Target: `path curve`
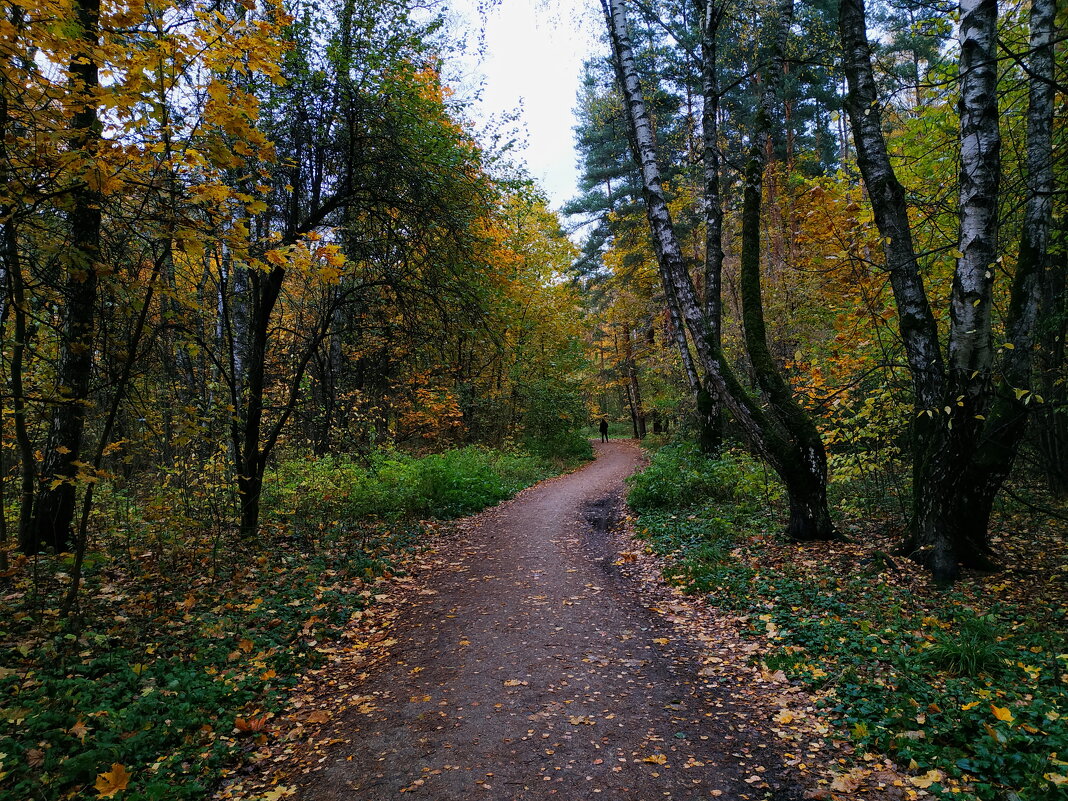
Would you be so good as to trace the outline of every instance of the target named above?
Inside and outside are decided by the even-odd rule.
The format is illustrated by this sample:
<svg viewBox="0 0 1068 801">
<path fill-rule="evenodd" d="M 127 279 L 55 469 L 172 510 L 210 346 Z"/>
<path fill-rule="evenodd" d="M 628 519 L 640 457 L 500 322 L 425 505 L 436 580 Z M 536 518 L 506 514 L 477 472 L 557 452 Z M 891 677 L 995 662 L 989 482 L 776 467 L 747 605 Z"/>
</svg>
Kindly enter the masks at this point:
<svg viewBox="0 0 1068 801">
<path fill-rule="evenodd" d="M 774 744 L 745 722 L 748 712 L 723 688 L 700 678 L 695 650 L 663 617 L 650 611 L 614 565 L 617 555 L 609 532 L 621 509 L 624 479 L 640 465 L 640 450 L 630 442 L 596 445 L 597 461 L 574 473 L 547 481 L 503 504 L 464 521 L 454 563 L 433 575 L 415 603 L 407 607 L 391 636 L 397 640 L 390 659 L 379 664 L 359 685 L 359 694 L 373 701 L 332 721 L 333 742 L 315 771 L 302 778 L 297 797 L 305 801 L 486 798 L 491 799 L 793 799 L 801 796 L 791 782 L 778 776 L 782 763 Z"/>
</svg>

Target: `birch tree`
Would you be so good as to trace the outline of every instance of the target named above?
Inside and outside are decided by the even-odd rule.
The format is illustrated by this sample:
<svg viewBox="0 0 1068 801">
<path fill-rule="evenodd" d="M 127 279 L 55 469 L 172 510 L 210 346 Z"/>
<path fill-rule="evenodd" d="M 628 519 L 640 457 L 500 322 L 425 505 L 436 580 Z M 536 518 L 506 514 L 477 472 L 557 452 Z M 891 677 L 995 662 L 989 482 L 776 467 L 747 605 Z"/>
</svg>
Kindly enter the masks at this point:
<svg viewBox="0 0 1068 801">
<path fill-rule="evenodd" d="M 640 169 L 647 217 L 655 248 L 666 301 L 676 307 L 678 317 L 684 321 L 703 371 L 724 405 L 730 410 L 749 447 L 774 468 L 786 486 L 791 510 L 786 534 L 793 540 L 825 539 L 834 536 L 826 499 L 826 462 L 821 441 L 791 427 L 803 412 L 795 401 L 793 410 L 781 404 L 782 396 L 777 392 L 767 398 L 773 411 L 770 415 L 747 392 L 725 361 L 684 259 L 665 198 L 655 140 L 628 33 L 624 0 L 601 0 L 612 46 L 617 79 L 625 104 L 634 158 Z M 752 338 L 763 334 L 759 297 L 752 297 L 753 281 L 743 281 L 743 292 L 750 292 L 747 325 L 753 324 Z M 788 19 L 793 4 L 788 4 L 776 23 L 781 26 Z M 774 379 L 765 376 L 761 387 L 774 385 Z M 785 29 L 775 31 L 776 41 L 785 36 Z M 758 371 L 768 366 L 761 360 Z"/>
<path fill-rule="evenodd" d="M 1052 2 L 1034 0 L 1031 20 L 1030 91 L 1027 135 L 1029 182 L 1026 232 L 1012 286 L 1001 359 L 995 358 L 992 305 L 994 279 L 1001 270 L 997 247 L 1000 164 L 1000 137 L 996 87 L 997 4 L 992 0 L 963 0 L 960 4 L 960 167 L 958 252 L 951 295 L 948 346 L 943 358 L 936 323 L 918 267 L 904 191 L 898 181 L 886 147 L 867 33 L 863 0 L 841 0 L 839 20 L 848 88 L 847 105 L 860 168 L 883 240 L 886 265 L 898 309 L 899 325 L 913 383 L 916 420 L 913 431 L 913 520 L 904 551 L 927 564 L 940 582 L 953 581 L 962 567 L 995 568 L 987 532 L 992 503 L 1013 462 L 1026 419 L 1032 350 L 1041 286 L 1042 261 L 1049 230 L 1050 137 L 1052 123 L 1051 62 Z"/>
</svg>

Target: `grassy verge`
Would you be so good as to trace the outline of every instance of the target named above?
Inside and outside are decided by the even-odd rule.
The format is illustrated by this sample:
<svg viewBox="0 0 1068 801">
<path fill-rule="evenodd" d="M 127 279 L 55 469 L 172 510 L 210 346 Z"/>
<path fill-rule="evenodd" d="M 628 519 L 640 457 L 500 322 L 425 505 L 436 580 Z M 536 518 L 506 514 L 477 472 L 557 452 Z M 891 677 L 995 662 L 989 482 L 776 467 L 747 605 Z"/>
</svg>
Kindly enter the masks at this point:
<svg viewBox="0 0 1068 801">
<path fill-rule="evenodd" d="M 1012 527 L 1013 559 L 1022 567 L 994 577 L 966 579 L 948 594 L 934 590 L 918 567 L 889 555 L 894 538 L 869 521 L 847 521 L 846 527 L 856 529 L 857 542 L 802 547 L 777 542 L 776 490 L 764 488 L 763 471 L 746 457 L 733 454 L 712 462 L 683 446 L 656 452 L 648 470 L 633 480 L 628 500 L 639 516 L 638 530 L 651 549 L 667 558 L 667 578 L 693 592 L 707 594 L 710 604 L 746 615 L 748 633 L 765 641 L 764 660 L 768 668 L 819 691 L 824 707 L 840 721 L 835 736 L 893 756 L 933 793 L 1021 801 L 1064 798 L 1068 782 L 1068 656 L 1064 651 L 1066 623 L 1063 534 L 1049 528 L 1049 521 L 1032 521 L 1034 530 L 1019 530 L 1020 519 L 1002 523 Z"/>
<path fill-rule="evenodd" d="M 174 531 L 156 503 L 124 508 L 124 527 L 102 531 L 90 556 L 78 618 L 60 621 L 57 610 L 70 566 L 69 556 L 41 557 L 22 563 L 3 581 L 0 621 L 0 797 L 20 800 L 113 797 L 137 801 L 203 798 L 225 768 L 255 746 L 269 717 L 280 709 L 301 672 L 324 658 L 319 649 L 372 601 L 382 580 L 403 571 L 404 554 L 425 547 L 437 524 L 427 519 L 448 519 L 489 506 L 558 471 L 561 466 L 531 455 L 470 448 L 417 459 L 394 453 L 379 454 L 363 465 L 340 459 L 281 463 L 266 491 L 262 541 L 241 543 L 220 531 L 183 525 Z"/>
</svg>

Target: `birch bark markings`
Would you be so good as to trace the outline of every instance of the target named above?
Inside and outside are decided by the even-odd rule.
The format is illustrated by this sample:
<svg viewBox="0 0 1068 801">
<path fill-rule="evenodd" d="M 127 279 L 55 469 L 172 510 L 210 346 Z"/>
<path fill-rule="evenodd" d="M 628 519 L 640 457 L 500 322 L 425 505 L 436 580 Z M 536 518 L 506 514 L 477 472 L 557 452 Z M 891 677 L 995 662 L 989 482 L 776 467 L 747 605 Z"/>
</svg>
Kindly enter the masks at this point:
<svg viewBox="0 0 1068 801">
<path fill-rule="evenodd" d="M 960 211 L 959 252 L 951 301 L 951 324 L 948 354 L 951 371 L 968 375 L 955 381 L 972 399 L 984 394 L 992 362 L 992 290 L 998 235 L 997 203 L 999 186 L 1001 141 L 998 116 L 996 60 L 997 0 L 960 0 L 960 57 Z"/>
<path fill-rule="evenodd" d="M 994 365 L 992 290 L 997 271 L 999 182 L 1001 169 L 996 60 L 997 0 L 962 0 L 960 4 L 960 138 L 959 251 L 950 301 L 951 316 L 946 363 L 942 361 L 935 320 L 927 301 L 911 237 L 904 194 L 889 159 L 883 137 L 867 36 L 864 0 L 840 0 L 839 21 L 848 87 L 847 106 L 860 166 L 883 243 L 906 353 L 913 380 L 917 415 L 913 433 L 913 531 L 903 550 L 927 564 L 940 582 L 954 581 L 962 566 L 993 568 L 987 531 L 992 503 L 1014 460 L 1028 410 L 1020 400 L 1030 380 L 1031 352 L 1041 294 L 1041 264 L 1049 223 L 1049 207 L 1040 200 L 1052 185 L 1049 131 L 1052 126 L 1052 94 L 1037 89 L 1053 68 L 1049 49 L 1053 13 L 1051 0 L 1037 0 L 1032 9 L 1031 91 L 1028 116 L 1029 195 L 1020 262 L 1012 286 L 1006 328 L 1009 349 L 1001 365 Z"/>
<path fill-rule="evenodd" d="M 826 504 L 826 472 L 812 452 L 808 442 L 769 416 L 749 395 L 722 360 L 720 351 L 684 261 L 664 195 L 655 142 L 634 60 L 626 23 L 626 9 L 622 0 L 601 0 L 612 45 L 617 79 L 623 97 L 635 159 L 641 171 L 646 210 L 667 301 L 678 303 L 678 314 L 685 320 L 706 377 L 734 418 L 751 450 L 770 464 L 782 479 L 790 499 L 790 518 L 786 533 L 795 540 L 827 539 L 835 536 Z"/>
<path fill-rule="evenodd" d="M 916 259 L 904 190 L 893 169 L 882 133 L 882 118 L 871 59 L 871 49 L 867 38 L 864 0 L 841 0 L 839 22 L 844 55 L 843 65 L 848 85 L 846 105 L 851 124 L 858 164 L 871 201 L 877 227 L 883 238 L 884 255 L 891 285 L 897 306 L 899 327 L 914 386 L 917 408 L 921 411 L 938 408 L 943 392 L 943 366 L 936 325 Z"/>
<path fill-rule="evenodd" d="M 699 361 L 719 391 L 724 383 L 718 353 L 714 353 L 710 340 L 708 322 L 697 301 L 696 292 L 685 265 L 664 195 L 652 127 L 646 110 L 627 29 L 625 8 L 620 0 L 601 0 L 612 44 L 618 84 L 622 93 L 634 156 L 641 173 L 646 210 L 667 302 L 677 304 L 675 315 L 684 321 L 692 339 Z M 771 457 L 761 445 L 759 430 L 753 417 L 740 404 L 731 404 L 738 422 L 761 455 Z"/>
<path fill-rule="evenodd" d="M 711 0 L 694 0 L 701 19 L 701 75 L 703 102 L 702 115 L 702 150 L 704 173 L 705 259 L 704 282 L 704 309 L 710 330 L 710 337 L 717 352 L 722 346 L 722 313 L 723 215 L 720 185 L 719 117 L 720 95 L 718 68 L 718 34 L 723 11 L 721 5 Z M 721 445 L 723 424 L 719 401 L 711 395 L 714 388 L 700 386 L 698 394 L 698 412 L 702 420 L 702 452 L 718 450 Z"/>
<path fill-rule="evenodd" d="M 1044 277 L 1050 261 L 1049 251 L 1054 187 L 1052 134 L 1054 115 L 1054 21 L 1057 0 L 1033 0 L 1030 15 L 1030 76 L 1026 142 L 1027 188 L 1024 221 L 1020 244 L 1013 296 L 1014 305 L 1010 306 L 1007 339 L 1014 347 L 1007 356 L 1008 365 L 1007 374 L 1013 377 L 1029 372 L 1031 347 L 1034 340 Z"/>
</svg>

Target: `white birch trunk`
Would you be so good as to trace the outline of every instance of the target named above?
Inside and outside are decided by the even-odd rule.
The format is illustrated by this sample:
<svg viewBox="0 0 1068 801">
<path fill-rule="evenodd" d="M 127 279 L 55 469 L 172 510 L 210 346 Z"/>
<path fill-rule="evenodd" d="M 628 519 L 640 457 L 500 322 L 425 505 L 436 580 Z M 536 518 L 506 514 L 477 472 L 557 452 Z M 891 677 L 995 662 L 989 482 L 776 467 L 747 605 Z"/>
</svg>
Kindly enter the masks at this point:
<svg viewBox="0 0 1068 801">
<path fill-rule="evenodd" d="M 949 346 L 949 366 L 976 399 L 988 384 L 993 355 L 992 336 L 992 286 L 996 269 L 998 224 L 997 211 L 1001 146 L 996 89 L 997 75 L 996 50 L 997 24 L 997 0 L 961 0 L 959 37 L 961 50 L 959 67 L 961 86 L 960 113 L 960 207 L 959 252 L 951 301 L 951 324 Z"/>
<path fill-rule="evenodd" d="M 646 210 L 667 302 L 676 302 L 678 316 L 685 321 L 699 361 L 709 380 L 730 408 L 751 447 L 778 469 L 782 466 L 774 460 L 761 435 L 760 427 L 746 404 L 729 393 L 720 361 L 710 342 L 708 322 L 698 301 L 696 290 L 686 268 L 663 191 L 662 180 L 657 158 L 655 138 L 642 93 L 626 23 L 626 10 L 622 0 L 601 0 L 615 55 L 617 77 L 630 126 L 634 154 L 641 173 Z"/>
</svg>

